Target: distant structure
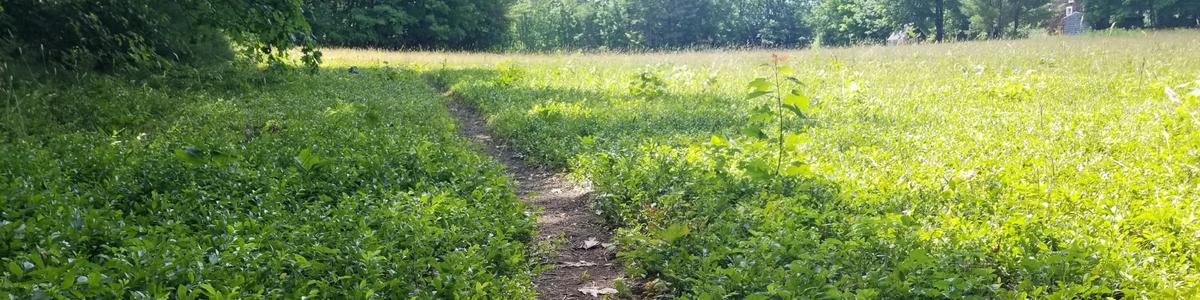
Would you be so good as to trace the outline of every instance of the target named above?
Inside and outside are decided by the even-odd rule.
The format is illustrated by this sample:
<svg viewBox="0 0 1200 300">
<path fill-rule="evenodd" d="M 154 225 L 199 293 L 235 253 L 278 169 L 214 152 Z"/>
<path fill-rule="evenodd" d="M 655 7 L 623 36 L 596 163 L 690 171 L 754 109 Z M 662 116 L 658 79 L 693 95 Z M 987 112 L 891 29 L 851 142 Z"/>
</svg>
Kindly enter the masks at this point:
<svg viewBox="0 0 1200 300">
<path fill-rule="evenodd" d="M 896 31 L 891 34 L 887 39 L 887 43 L 889 46 L 906 45 L 911 44 L 911 40 L 906 31 L 900 30 L 901 31 Z"/>
<path fill-rule="evenodd" d="M 892 33 L 886 40 L 889 46 L 906 45 L 916 44 L 924 41 L 927 37 L 923 31 L 919 30 L 914 30 L 911 25 L 905 25 L 903 28 Z"/>
<path fill-rule="evenodd" d="M 1054 21 L 1050 23 L 1048 30 L 1053 34 L 1076 35 L 1082 34 L 1085 30 L 1084 19 L 1084 14 L 1081 10 L 1082 5 L 1078 4 L 1075 0 L 1066 0 L 1064 4 L 1062 0 L 1058 1 L 1063 13 L 1057 16 Z"/>
</svg>

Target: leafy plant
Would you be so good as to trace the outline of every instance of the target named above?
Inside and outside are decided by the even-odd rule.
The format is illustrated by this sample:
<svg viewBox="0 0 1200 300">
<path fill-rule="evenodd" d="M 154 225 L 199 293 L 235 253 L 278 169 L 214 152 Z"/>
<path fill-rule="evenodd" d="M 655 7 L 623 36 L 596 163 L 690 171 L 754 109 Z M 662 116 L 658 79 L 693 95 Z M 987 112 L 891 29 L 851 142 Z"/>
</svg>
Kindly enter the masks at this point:
<svg viewBox="0 0 1200 300">
<path fill-rule="evenodd" d="M 14 93 L 36 97 L 75 96 L 98 105 L 164 107 L 128 123 L 93 123 L 83 114 L 49 114 L 24 116 L 45 126 L 0 144 L 0 296 L 0 298 L 205 299 L 315 298 L 533 298 L 533 264 L 528 251 L 535 223 L 506 181 L 502 168 L 455 134 L 441 98 L 411 71 L 387 79 L 381 76 L 350 76 L 332 69 L 286 81 L 264 82 L 249 90 L 228 90 L 225 81 L 263 74 L 251 69 L 142 82 L 96 77 L 78 86 L 26 86 Z M 99 131 L 95 124 L 118 128 Z"/>
<path fill-rule="evenodd" d="M 495 84 L 500 87 L 511 87 L 524 76 L 524 70 L 518 66 L 510 62 L 502 63 L 498 69 L 499 73 L 497 78 L 495 80 Z"/>
<path fill-rule="evenodd" d="M 776 135 L 771 141 L 777 145 L 776 162 L 774 169 L 775 176 L 780 176 L 784 174 L 784 165 L 785 149 L 795 150 L 795 147 L 785 147 L 799 143 L 803 136 L 792 134 L 789 139 L 785 136 L 788 126 L 789 112 L 792 117 L 802 119 L 807 118 L 806 111 L 811 110 L 812 101 L 801 88 L 803 84 L 795 75 L 795 69 L 785 64 L 788 58 L 774 53 L 769 66 L 774 74 L 771 78 L 763 77 L 757 78 L 747 84 L 750 91 L 746 98 L 752 100 L 763 96 L 771 97 L 774 101 L 775 107 L 759 106 L 751 112 L 750 119 L 747 126 L 742 128 L 742 133 L 751 138 L 764 139 L 768 137 L 763 128 L 773 120 L 776 128 Z M 800 173 L 806 166 L 799 162 L 795 162 L 787 168 L 788 175 L 795 175 Z"/>
<path fill-rule="evenodd" d="M 628 90 L 631 95 L 641 98 L 653 98 L 661 95 L 665 93 L 667 87 L 667 83 L 656 71 L 650 70 L 644 70 L 634 75 L 629 84 Z"/>
<path fill-rule="evenodd" d="M 309 149 L 302 149 L 296 159 L 303 170 L 311 172 L 327 166 L 333 163 L 333 160 L 324 158 L 312 153 Z"/>
</svg>

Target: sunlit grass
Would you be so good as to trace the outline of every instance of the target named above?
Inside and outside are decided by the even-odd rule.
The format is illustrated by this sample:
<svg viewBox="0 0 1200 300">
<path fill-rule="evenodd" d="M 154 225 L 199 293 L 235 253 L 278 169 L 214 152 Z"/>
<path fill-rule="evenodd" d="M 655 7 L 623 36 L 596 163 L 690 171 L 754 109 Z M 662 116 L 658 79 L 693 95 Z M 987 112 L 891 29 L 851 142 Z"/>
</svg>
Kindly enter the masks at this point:
<svg viewBox="0 0 1200 300">
<path fill-rule="evenodd" d="M 753 292 L 790 279 L 772 272 L 785 267 L 771 261 L 788 256 L 816 269 L 844 268 L 824 283 L 844 292 L 870 290 L 909 296 L 1000 295 L 1005 297 L 1113 295 L 1112 291 L 1152 298 L 1186 295 L 1198 291 L 1200 252 L 1200 158 L 1198 126 L 1184 116 L 1192 107 L 1169 100 L 1166 87 L 1186 92 L 1200 76 L 1200 33 L 1193 31 L 1098 33 L 1083 37 L 1041 37 L 1025 40 L 836 49 L 715 51 L 644 53 L 485 54 L 328 49 L 325 57 L 340 64 L 382 62 L 424 70 L 428 77 L 443 81 L 458 96 L 481 107 L 496 128 L 533 157 L 549 164 L 567 165 L 602 182 L 598 188 L 612 197 L 601 199 L 647 206 L 672 204 L 668 191 L 677 189 L 693 204 L 657 221 L 651 212 L 607 211 L 628 222 L 627 240 L 654 239 L 653 225 L 664 223 L 709 224 L 694 235 L 725 241 L 726 257 L 710 264 L 655 266 L 655 257 L 686 257 L 700 250 L 680 245 L 630 249 L 631 265 L 678 286 L 674 293 L 703 294 L 726 290 Z M 734 138 L 754 102 L 744 100 L 745 83 L 766 73 L 762 66 L 774 52 L 788 55 L 808 93 L 818 98 L 813 127 L 803 130 L 809 138 L 796 159 L 812 164 L 816 174 L 837 184 L 837 196 L 823 200 L 846 209 L 816 208 L 826 214 L 847 213 L 832 225 L 904 217 L 916 220 L 888 232 L 881 224 L 867 232 L 834 231 L 814 241 L 821 246 L 840 239 L 871 245 L 860 251 L 879 255 L 855 267 L 855 254 L 835 252 L 826 260 L 804 259 L 792 250 L 757 248 L 750 241 L 798 239 L 804 228 L 754 227 L 750 230 L 782 230 L 782 235 L 731 235 L 715 231 L 718 216 L 700 213 L 712 191 L 734 188 L 647 184 L 630 178 L 692 178 L 703 172 L 675 168 L 654 170 L 634 164 L 592 170 L 595 161 L 647 158 L 672 159 L 640 145 L 665 145 L 670 153 L 684 153 L 714 135 Z M 630 95 L 629 86 L 639 72 L 653 72 L 668 82 L 664 95 L 650 98 Z M 914 257 L 927 257 L 936 264 L 917 266 L 929 273 L 893 282 L 872 270 L 916 272 L 910 264 Z M 495 84 L 496 78 L 511 68 L 522 75 L 512 87 Z M 742 282 L 722 269 L 734 269 L 765 276 Z M 751 192 L 736 200 L 751 209 L 762 205 Z M 936 282 L 964 277 L 975 280 L 963 287 Z M 763 215 L 733 217 L 748 222 L 766 222 Z M 723 278 L 712 285 L 693 280 Z M 793 209 L 807 205 L 789 202 Z"/>
</svg>

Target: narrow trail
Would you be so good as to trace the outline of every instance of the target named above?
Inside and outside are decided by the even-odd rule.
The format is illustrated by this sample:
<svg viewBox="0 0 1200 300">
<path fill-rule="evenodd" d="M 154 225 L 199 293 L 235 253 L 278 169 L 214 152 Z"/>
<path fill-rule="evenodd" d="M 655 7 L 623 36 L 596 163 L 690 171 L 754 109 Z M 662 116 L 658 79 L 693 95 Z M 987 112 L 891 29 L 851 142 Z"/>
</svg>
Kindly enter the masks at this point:
<svg viewBox="0 0 1200 300">
<path fill-rule="evenodd" d="M 623 276 L 620 264 L 610 243 L 611 233 L 603 224 L 603 220 L 588 204 L 592 187 L 578 184 L 566 178 L 561 172 L 545 168 L 526 162 L 523 155 L 507 145 L 506 141 L 491 134 L 481 116 L 469 106 L 449 96 L 450 110 L 459 123 L 458 132 L 479 145 L 486 152 L 505 165 L 517 188 L 519 197 L 531 206 L 544 208 L 538 219 L 538 244 L 553 247 L 553 253 L 543 259 L 548 268 L 535 279 L 539 299 L 594 299 L 594 295 L 586 294 L 580 289 L 613 293 L 614 282 Z"/>
</svg>

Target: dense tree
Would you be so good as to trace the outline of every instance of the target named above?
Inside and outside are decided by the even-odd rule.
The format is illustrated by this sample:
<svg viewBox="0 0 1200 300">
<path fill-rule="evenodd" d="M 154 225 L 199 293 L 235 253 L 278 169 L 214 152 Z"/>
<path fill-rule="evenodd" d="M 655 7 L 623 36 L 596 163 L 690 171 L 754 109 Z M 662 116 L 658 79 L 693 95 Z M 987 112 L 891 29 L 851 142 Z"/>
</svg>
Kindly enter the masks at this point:
<svg viewBox="0 0 1200 300">
<path fill-rule="evenodd" d="M 812 30 L 805 18 L 810 1 L 796 0 L 664 0 L 646 1 L 613 0 L 521 0 L 513 7 L 512 14 L 514 21 L 513 38 L 518 49 L 546 50 L 560 48 L 608 48 L 613 49 L 742 46 L 793 47 L 804 46 L 811 42 Z"/>
<path fill-rule="evenodd" d="M 844 45 L 856 43 L 870 43 L 882 41 L 888 37 L 891 33 L 900 28 L 889 10 L 889 0 L 827 0 L 819 3 L 816 7 L 814 15 L 816 22 L 820 42 L 825 45 Z"/>
<path fill-rule="evenodd" d="M 1110 27 L 1125 28 L 1160 28 L 1193 27 L 1200 26 L 1200 1 L 1190 0 L 1091 0 L 1084 1 L 1081 0 L 1085 8 L 1086 16 L 1093 28 L 1101 29 Z"/>
<path fill-rule="evenodd" d="M 807 14 L 811 8 L 811 1 L 789 0 L 722 0 L 718 2 L 718 7 L 724 10 L 718 18 L 719 26 L 717 40 L 723 44 L 730 45 L 740 45 L 786 47 L 804 46 L 812 42 L 813 32 L 810 22 L 807 18 Z"/>
<path fill-rule="evenodd" d="M 1025 30 L 1031 28 L 1041 28 L 1051 16 L 1049 0 L 964 0 L 963 12 L 970 16 L 970 29 L 976 37 L 996 38 L 1007 37 L 1020 37 L 1025 35 Z"/>
<path fill-rule="evenodd" d="M 314 45 L 310 38 L 308 25 L 302 16 L 299 0 L 187 0 L 165 1 L 143 0 L 103 0 L 97 1 L 75 0 L 50 1 L 28 0 L 8 0 L 0 4 L 0 21 L 5 29 L 0 39 L 0 49 L 6 51 L 0 57 L 39 65 L 80 70 L 115 71 L 184 64 L 197 64 L 224 61 L 232 59 L 231 42 L 250 57 L 276 59 L 283 57 L 293 46 L 304 46 L 308 54 Z M 316 55 L 306 55 L 306 62 L 315 62 Z"/>
<path fill-rule="evenodd" d="M 305 3 L 306 15 L 313 28 L 314 33 L 322 44 L 340 46 L 397 48 L 426 48 L 478 50 L 492 48 L 505 41 L 509 25 L 508 10 L 512 3 L 508 0 L 432 0 L 422 1 L 400 0 L 328 0 L 324 1 L 309 1 Z"/>
<path fill-rule="evenodd" d="M 561 48 L 632 48 L 641 46 L 644 40 L 634 29 L 638 25 L 627 21 L 636 19 L 630 5 L 625 1 L 540 0 L 528 1 L 519 1 L 512 9 L 514 47 L 518 49 L 535 50 L 549 50 Z"/>
<path fill-rule="evenodd" d="M 714 3 L 709 0 L 662 0 L 658 1 L 642 1 L 631 7 L 638 19 L 643 20 L 633 27 L 645 36 L 647 44 L 652 47 L 684 47 L 702 44 L 712 44 L 717 27 L 714 12 Z"/>
</svg>

